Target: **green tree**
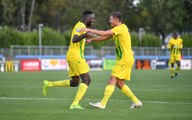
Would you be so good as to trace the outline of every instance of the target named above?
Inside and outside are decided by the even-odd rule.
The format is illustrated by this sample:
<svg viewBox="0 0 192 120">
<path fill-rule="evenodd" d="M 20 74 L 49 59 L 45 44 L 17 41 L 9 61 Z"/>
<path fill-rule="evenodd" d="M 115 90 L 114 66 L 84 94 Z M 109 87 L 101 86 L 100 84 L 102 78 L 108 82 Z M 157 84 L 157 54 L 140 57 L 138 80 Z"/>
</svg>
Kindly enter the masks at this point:
<svg viewBox="0 0 192 120">
<path fill-rule="evenodd" d="M 108 24 L 108 20 L 109 14 L 113 11 L 121 11 L 123 15 L 123 22 L 127 24 L 130 32 L 135 32 L 137 35 L 139 28 L 144 28 L 147 33 L 151 33 L 157 35 L 161 34 L 161 35 L 165 36 L 169 33 L 175 31 L 187 33 L 192 32 L 192 1 L 190 0 L 137 0 L 140 1 L 136 4 L 134 4 L 134 0 L 0 0 L 0 26 L 10 26 L 12 30 L 11 31 L 16 30 L 22 34 L 30 34 L 20 31 L 27 31 L 28 29 L 34 34 L 35 29 L 37 29 L 39 23 L 43 23 L 45 28 L 53 28 L 53 30 L 49 30 L 49 32 L 56 32 L 64 34 L 66 40 L 65 44 L 68 45 L 70 41 L 70 32 L 73 27 L 75 23 L 81 20 L 81 15 L 84 10 L 93 10 L 96 14 L 96 21 L 92 28 L 107 30 L 105 29 L 110 29 L 110 25 Z M 96 47 L 99 47 L 103 45 L 112 45 L 107 42 L 103 42 L 98 44 L 92 44 Z M 3 41 L 6 43 L 3 45 L 9 45 L 13 42 Z M 10 36 L 7 36 L 7 39 L 10 39 Z M 132 38 L 138 38 L 138 36 L 135 36 Z M 25 44 L 25 42 L 21 42 L 19 43 Z M 137 46 L 137 42 L 133 43 Z M 6 32 L 2 34 L 5 36 Z M 46 41 L 51 44 L 53 43 Z M 36 39 L 36 37 L 33 38 Z"/>
<path fill-rule="evenodd" d="M 148 27 L 151 32 L 161 33 L 164 36 L 169 33 L 174 31 L 183 32 L 192 31 L 192 22 L 190 18 L 192 16 L 191 11 L 192 11 L 192 7 L 188 7 L 191 6 L 192 6 L 192 2 L 189 0 L 141 0 L 139 4 L 138 5 L 139 10 L 142 11 L 140 15 L 143 17 L 143 23 L 145 19 L 146 26 L 144 27 Z"/>
</svg>

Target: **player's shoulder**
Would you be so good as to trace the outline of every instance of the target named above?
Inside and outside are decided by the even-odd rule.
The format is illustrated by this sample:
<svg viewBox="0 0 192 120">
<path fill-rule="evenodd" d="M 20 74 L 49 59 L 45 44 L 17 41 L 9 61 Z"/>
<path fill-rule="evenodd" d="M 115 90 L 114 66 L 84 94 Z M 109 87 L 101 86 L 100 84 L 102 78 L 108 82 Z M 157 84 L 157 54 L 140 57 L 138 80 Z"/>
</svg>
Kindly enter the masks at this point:
<svg viewBox="0 0 192 120">
<path fill-rule="evenodd" d="M 125 31 L 129 31 L 127 26 L 125 24 L 121 24 L 121 25 L 115 27 L 110 30 L 115 31 L 120 31 L 124 32 Z"/>
<path fill-rule="evenodd" d="M 85 28 L 86 27 L 85 24 L 79 21 L 80 22 L 77 22 L 73 29 L 74 30 L 77 32 L 80 32 L 82 28 Z"/>
<path fill-rule="evenodd" d="M 80 22 L 77 22 L 75 26 L 78 27 L 82 27 L 80 28 L 86 27 L 85 24 L 79 21 Z"/>
<path fill-rule="evenodd" d="M 168 41 L 170 42 L 174 42 L 174 38 L 172 38 Z"/>
<path fill-rule="evenodd" d="M 183 41 L 182 38 L 177 38 L 180 40 L 178 41 Z"/>
<path fill-rule="evenodd" d="M 128 29 L 128 26 L 127 25 L 123 23 L 124 24 L 119 25 L 118 27 L 121 29 Z"/>
</svg>

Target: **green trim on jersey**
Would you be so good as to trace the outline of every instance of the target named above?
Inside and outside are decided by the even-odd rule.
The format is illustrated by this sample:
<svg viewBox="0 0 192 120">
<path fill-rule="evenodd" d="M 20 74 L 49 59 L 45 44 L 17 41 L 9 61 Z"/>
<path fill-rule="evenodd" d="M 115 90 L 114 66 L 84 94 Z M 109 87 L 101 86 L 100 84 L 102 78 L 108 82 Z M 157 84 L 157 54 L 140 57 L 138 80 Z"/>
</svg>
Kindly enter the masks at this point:
<svg viewBox="0 0 192 120">
<path fill-rule="evenodd" d="M 119 40 L 116 40 L 116 54 L 118 58 L 119 61 L 122 57 L 122 53 L 121 46 Z"/>
<path fill-rule="evenodd" d="M 176 55 L 180 55 L 181 53 L 180 54 L 180 49 L 178 47 L 174 47 L 174 45 L 172 49 L 171 47 L 171 52 L 170 50 L 171 54 Z"/>
<path fill-rule="evenodd" d="M 81 42 L 80 40 L 80 54 L 81 58 L 84 58 L 82 47 L 83 43 L 83 39 Z"/>
<path fill-rule="evenodd" d="M 170 51 L 170 55 L 181 55 L 181 49 L 183 48 L 183 44 L 182 39 L 178 38 L 177 39 L 173 38 L 171 38 L 168 43 L 167 47 Z"/>
<path fill-rule="evenodd" d="M 69 48 L 67 52 L 66 58 L 67 60 L 78 59 L 84 59 L 84 55 L 85 43 L 85 38 L 78 42 L 74 43 L 73 44 L 72 40 L 74 36 L 75 35 L 79 36 L 85 33 L 86 32 L 83 32 L 79 31 L 83 28 L 85 28 L 87 27 L 83 24 L 85 23 L 79 22 L 74 26 L 74 27 L 72 31 L 70 43 Z"/>
</svg>

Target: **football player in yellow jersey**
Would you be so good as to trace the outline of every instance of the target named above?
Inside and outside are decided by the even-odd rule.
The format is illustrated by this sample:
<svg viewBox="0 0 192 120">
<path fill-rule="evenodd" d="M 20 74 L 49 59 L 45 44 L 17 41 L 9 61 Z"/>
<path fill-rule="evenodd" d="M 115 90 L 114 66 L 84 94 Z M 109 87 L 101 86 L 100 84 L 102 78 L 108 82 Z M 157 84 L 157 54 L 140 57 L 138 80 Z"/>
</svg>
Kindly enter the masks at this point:
<svg viewBox="0 0 192 120">
<path fill-rule="evenodd" d="M 70 109 L 84 109 L 79 103 L 80 99 L 81 100 L 85 93 L 91 81 L 89 74 L 89 68 L 84 57 L 85 39 L 87 37 L 92 37 L 90 33 L 84 32 L 81 31 L 82 28 L 86 28 L 86 27 L 90 28 L 91 26 L 95 21 L 95 14 L 91 11 L 84 11 L 82 15 L 83 19 L 83 21 L 81 22 L 79 21 L 74 27 L 72 31 L 70 44 L 68 50 L 66 57 L 67 63 L 68 61 L 69 71 L 69 77 L 71 77 L 71 79 L 56 81 L 51 82 L 51 81 L 44 80 L 43 93 L 44 96 L 46 96 L 48 88 L 55 87 L 75 87 L 79 86 L 78 90 L 74 99 L 71 105 L 70 104 Z M 79 85 L 80 77 L 82 81 Z"/>
<path fill-rule="evenodd" d="M 176 31 L 175 33 L 174 31 L 173 36 L 169 41 L 167 47 L 169 49 L 170 53 L 170 61 L 169 61 L 171 64 L 171 69 L 170 67 L 171 73 L 171 79 L 173 79 L 174 75 L 176 79 L 177 78 L 178 72 L 180 68 L 181 53 L 182 47 L 183 49 L 183 44 L 182 39 L 178 37 L 178 33 Z M 175 73 L 174 71 L 174 66 L 175 62 L 177 65 Z"/>
<path fill-rule="evenodd" d="M 118 12 L 112 12 L 110 16 L 109 21 L 111 25 L 112 29 L 104 31 L 91 29 L 84 28 L 82 31 L 90 32 L 95 34 L 99 35 L 98 37 L 87 39 L 87 43 L 89 43 L 92 41 L 101 41 L 106 40 L 113 37 L 114 40 L 116 45 L 116 63 L 112 71 L 111 76 L 108 82 L 108 85 L 105 87 L 104 96 L 100 102 L 94 103 L 89 103 L 90 105 L 101 109 L 105 109 L 108 101 L 110 97 L 113 93 L 115 89 L 115 86 L 117 86 L 122 92 L 123 93 L 131 99 L 133 103 L 132 104 L 130 108 L 138 108 L 142 107 L 142 105 L 141 101 L 137 99 L 137 98 L 130 89 L 125 83 L 125 80 L 130 80 L 130 78 L 132 67 L 134 63 L 134 58 L 131 45 L 131 40 L 128 28 L 127 27 L 122 21 L 122 17 L 121 13 L 117 11 Z"/>
</svg>

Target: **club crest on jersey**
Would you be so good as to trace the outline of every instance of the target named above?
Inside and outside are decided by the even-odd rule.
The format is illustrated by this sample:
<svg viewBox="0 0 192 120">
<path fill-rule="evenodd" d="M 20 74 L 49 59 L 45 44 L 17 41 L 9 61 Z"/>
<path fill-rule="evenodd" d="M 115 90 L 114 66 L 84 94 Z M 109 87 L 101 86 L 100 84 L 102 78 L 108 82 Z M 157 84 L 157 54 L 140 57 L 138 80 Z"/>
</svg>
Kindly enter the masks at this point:
<svg viewBox="0 0 192 120">
<path fill-rule="evenodd" d="M 76 29 L 76 32 L 81 32 L 81 29 Z"/>
</svg>

